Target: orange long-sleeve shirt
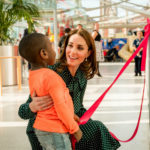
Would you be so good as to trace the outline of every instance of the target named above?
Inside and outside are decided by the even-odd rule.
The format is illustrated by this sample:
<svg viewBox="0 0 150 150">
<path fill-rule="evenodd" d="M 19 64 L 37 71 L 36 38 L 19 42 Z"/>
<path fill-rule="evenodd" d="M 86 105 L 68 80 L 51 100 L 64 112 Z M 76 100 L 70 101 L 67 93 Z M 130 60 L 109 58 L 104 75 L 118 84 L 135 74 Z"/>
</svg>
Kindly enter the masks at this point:
<svg viewBox="0 0 150 150">
<path fill-rule="evenodd" d="M 29 81 L 30 93 L 32 96 L 34 89 L 36 92 L 37 96 L 44 96 L 49 94 L 52 98 L 54 102 L 54 106 L 51 108 L 43 111 L 39 111 L 37 114 L 35 122 L 33 126 L 35 128 L 43 131 L 61 133 L 65 133 L 69 132 L 71 134 L 75 133 L 79 128 L 78 124 L 77 123 L 74 119 L 74 111 L 73 104 L 70 94 L 69 96 L 69 91 L 65 83 L 61 77 L 58 74 L 51 70 L 46 68 L 36 70 L 32 71 L 29 72 Z"/>
</svg>

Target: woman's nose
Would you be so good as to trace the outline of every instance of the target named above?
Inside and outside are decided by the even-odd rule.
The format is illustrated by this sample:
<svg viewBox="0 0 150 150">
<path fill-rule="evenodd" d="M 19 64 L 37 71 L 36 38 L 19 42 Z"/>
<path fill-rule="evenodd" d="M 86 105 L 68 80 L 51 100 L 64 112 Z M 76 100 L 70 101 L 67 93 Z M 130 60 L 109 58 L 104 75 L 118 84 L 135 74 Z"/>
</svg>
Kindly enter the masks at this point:
<svg viewBox="0 0 150 150">
<path fill-rule="evenodd" d="M 71 50 L 71 54 L 76 54 L 77 52 L 77 50 L 74 46 Z"/>
</svg>

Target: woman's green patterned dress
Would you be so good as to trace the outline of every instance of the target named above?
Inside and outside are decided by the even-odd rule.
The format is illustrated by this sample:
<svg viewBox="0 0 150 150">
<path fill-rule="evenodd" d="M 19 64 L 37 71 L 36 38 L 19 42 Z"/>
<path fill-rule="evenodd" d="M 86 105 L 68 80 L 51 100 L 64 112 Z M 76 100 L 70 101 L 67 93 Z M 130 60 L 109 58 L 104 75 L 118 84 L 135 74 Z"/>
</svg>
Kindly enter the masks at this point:
<svg viewBox="0 0 150 150">
<path fill-rule="evenodd" d="M 76 143 L 76 150 L 115 150 L 120 147 L 120 146 L 119 142 L 114 139 L 110 134 L 108 130 L 100 121 L 92 120 L 90 119 L 85 125 L 81 125 L 80 128 L 83 132 L 83 136 L 79 143 Z M 83 73 L 79 68 L 77 71 L 75 77 L 72 77 L 68 69 L 67 68 L 62 72 L 57 72 L 63 79 L 68 87 L 73 100 L 75 112 L 80 118 L 83 115 L 86 110 L 83 105 L 83 98 L 85 91 L 87 83 L 87 81 Z M 30 96 L 26 103 L 21 105 L 19 111 L 19 116 L 24 119 L 30 119 L 29 122 L 27 129 L 27 134 L 29 138 L 30 142 L 32 146 L 32 150 L 42 150 L 36 137 L 34 133 L 33 125 L 35 117 L 35 114 L 31 112 L 29 108 L 29 104 L 31 100 Z M 56 72 L 56 69 L 57 65 L 54 65 L 52 69 Z"/>
</svg>

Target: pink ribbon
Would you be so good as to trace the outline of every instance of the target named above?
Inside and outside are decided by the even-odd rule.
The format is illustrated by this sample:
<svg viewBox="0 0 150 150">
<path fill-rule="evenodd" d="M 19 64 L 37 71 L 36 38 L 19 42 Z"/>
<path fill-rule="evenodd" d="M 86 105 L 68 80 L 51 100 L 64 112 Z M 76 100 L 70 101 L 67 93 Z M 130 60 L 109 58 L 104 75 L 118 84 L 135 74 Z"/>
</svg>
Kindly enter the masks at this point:
<svg viewBox="0 0 150 150">
<path fill-rule="evenodd" d="M 121 142 L 125 142 L 123 143 L 131 141 L 136 135 L 139 127 L 141 117 L 143 104 L 144 99 L 145 85 L 145 74 L 144 76 L 144 82 L 142 95 L 142 99 L 140 109 L 140 111 L 137 123 L 136 127 L 132 135 L 129 139 L 125 140 L 121 140 L 116 137 L 113 133 L 109 131 L 112 136 L 112 137 Z"/>
</svg>

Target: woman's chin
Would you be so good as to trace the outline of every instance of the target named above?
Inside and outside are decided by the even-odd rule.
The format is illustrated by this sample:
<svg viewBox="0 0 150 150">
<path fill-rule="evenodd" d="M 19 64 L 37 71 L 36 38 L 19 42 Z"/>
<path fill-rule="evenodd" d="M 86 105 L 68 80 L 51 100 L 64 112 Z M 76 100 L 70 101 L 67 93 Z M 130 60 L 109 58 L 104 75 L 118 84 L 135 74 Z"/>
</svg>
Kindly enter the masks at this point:
<svg viewBox="0 0 150 150">
<path fill-rule="evenodd" d="M 73 62 L 69 62 L 68 65 L 70 67 L 78 67 L 79 65 Z"/>
<path fill-rule="evenodd" d="M 73 63 L 68 63 L 68 66 L 72 67 L 77 66 Z"/>
</svg>

